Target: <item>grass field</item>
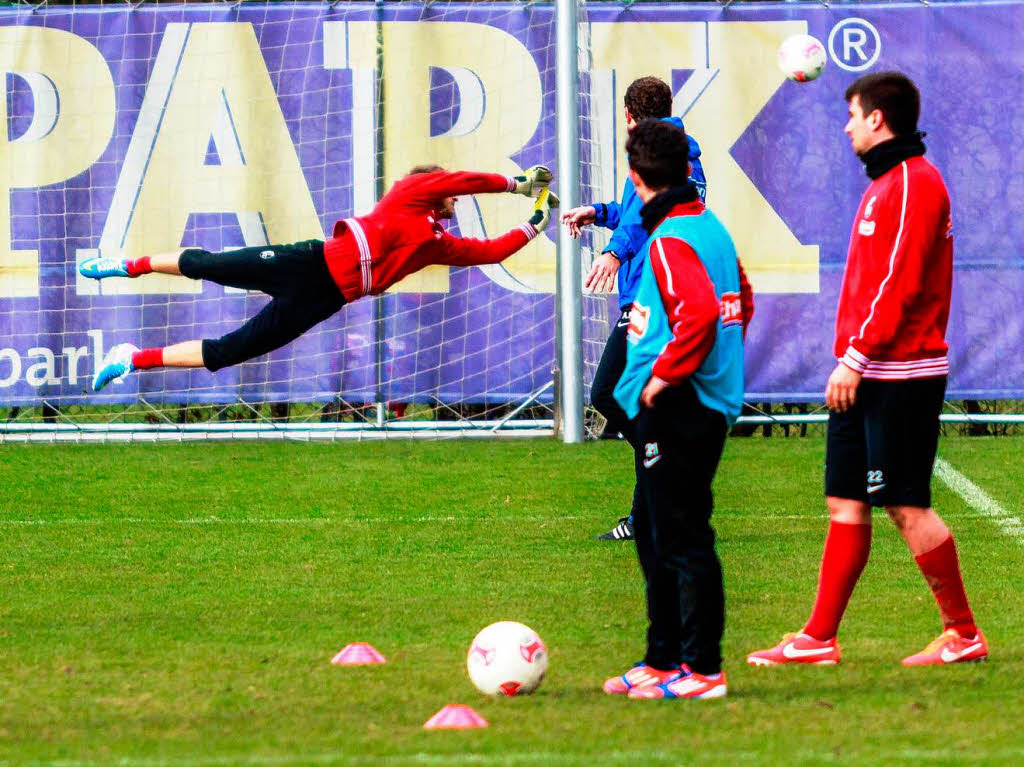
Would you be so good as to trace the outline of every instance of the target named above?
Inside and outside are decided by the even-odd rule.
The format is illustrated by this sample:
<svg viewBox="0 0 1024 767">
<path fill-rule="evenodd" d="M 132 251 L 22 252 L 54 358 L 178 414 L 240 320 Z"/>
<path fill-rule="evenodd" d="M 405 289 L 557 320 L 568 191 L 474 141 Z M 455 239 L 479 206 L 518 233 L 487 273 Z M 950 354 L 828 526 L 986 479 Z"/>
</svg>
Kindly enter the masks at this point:
<svg viewBox="0 0 1024 767">
<path fill-rule="evenodd" d="M 921 648 L 940 631 L 935 605 L 901 540 L 886 519 L 877 519 L 873 554 L 841 630 L 844 664 L 835 668 L 748 669 L 744 654 L 800 626 L 812 601 L 825 522 L 821 489 L 822 439 L 730 439 L 716 487 L 716 523 L 726 578 L 728 613 L 724 649 L 731 693 L 723 702 L 637 702 L 603 696 L 600 682 L 642 656 L 644 622 L 640 578 L 631 544 L 596 542 L 628 503 L 631 475 L 627 447 L 611 442 L 566 447 L 552 441 L 349 444 L 216 444 L 0 447 L 0 765 L 188 767 L 322 765 L 996 765 L 1024 764 L 1024 603 L 1024 538 L 1011 520 L 1000 523 L 936 479 L 934 501 L 958 537 L 969 593 L 993 651 L 989 664 L 934 669 L 903 669 L 899 658 Z M 518 619 L 538 630 L 550 649 L 549 677 L 536 695 L 523 699 L 485 700 L 472 688 L 463 670 L 467 645 L 479 627 L 498 619 Z M 946 438 L 939 449 L 946 460 L 1014 518 L 1023 516 L 1024 438 Z M 445 703 L 471 703 L 492 725 L 476 731 L 424 731 L 421 724 Z M 347 669 L 329 665 L 333 653 L 349 641 L 370 641 L 389 658 L 385 666 Z"/>
</svg>

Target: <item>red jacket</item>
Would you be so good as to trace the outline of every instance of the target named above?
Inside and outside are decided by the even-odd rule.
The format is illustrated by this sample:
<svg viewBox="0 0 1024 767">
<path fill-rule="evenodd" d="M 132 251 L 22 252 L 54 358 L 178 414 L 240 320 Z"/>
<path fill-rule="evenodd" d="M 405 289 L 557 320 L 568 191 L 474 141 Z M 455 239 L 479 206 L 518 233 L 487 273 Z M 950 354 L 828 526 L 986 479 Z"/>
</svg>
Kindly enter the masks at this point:
<svg viewBox="0 0 1024 767">
<path fill-rule="evenodd" d="M 677 237 L 659 237 L 651 245 L 650 262 L 656 278 L 664 307 L 673 335 L 673 340 L 668 343 L 653 364 L 652 374 L 672 385 L 680 384 L 697 370 L 714 346 L 719 318 L 723 310 L 712 281 L 699 257 L 689 244 Z M 739 273 L 741 308 L 744 335 L 754 312 L 754 302 L 752 290 L 741 264 L 737 261 Z M 675 205 L 667 216 L 698 215 L 704 210 L 703 202 L 697 201 Z"/>
<path fill-rule="evenodd" d="M 952 286 L 953 248 L 950 203 L 946 187 L 937 169 L 921 156 L 905 160 L 873 181 L 865 192 L 855 220 L 837 314 L 834 354 L 846 365 L 869 379 L 899 380 L 940 376 L 948 373 L 947 345 L 945 340 Z"/>
<path fill-rule="evenodd" d="M 498 263 L 517 251 L 538 234 L 532 224 L 526 223 L 495 239 L 483 240 L 454 237 L 435 220 L 444 198 L 463 195 L 514 191 L 515 183 L 511 178 L 497 174 L 437 171 L 410 175 L 397 181 L 368 215 L 336 221 L 332 237 L 324 243 L 325 259 L 331 275 L 348 303 L 368 294 L 378 295 L 403 278 L 429 265 L 440 264 L 463 266 Z"/>
</svg>

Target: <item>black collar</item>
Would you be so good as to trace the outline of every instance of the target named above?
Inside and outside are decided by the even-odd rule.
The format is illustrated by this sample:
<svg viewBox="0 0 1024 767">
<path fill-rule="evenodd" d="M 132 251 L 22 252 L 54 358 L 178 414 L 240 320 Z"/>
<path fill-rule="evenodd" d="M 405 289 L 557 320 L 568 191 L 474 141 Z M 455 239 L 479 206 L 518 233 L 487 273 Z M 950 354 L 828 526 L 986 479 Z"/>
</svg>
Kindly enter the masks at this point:
<svg viewBox="0 0 1024 767">
<path fill-rule="evenodd" d="M 918 131 L 913 134 L 901 136 L 880 143 L 859 157 L 864 164 L 867 175 L 870 179 L 875 180 L 908 158 L 925 155 L 926 148 L 922 140 L 926 134 Z"/>
<path fill-rule="evenodd" d="M 642 224 L 644 229 L 649 233 L 656 227 L 672 208 L 679 204 L 692 202 L 698 199 L 697 186 L 690 180 L 685 186 L 671 187 L 660 192 L 648 201 L 641 209 Z"/>
</svg>

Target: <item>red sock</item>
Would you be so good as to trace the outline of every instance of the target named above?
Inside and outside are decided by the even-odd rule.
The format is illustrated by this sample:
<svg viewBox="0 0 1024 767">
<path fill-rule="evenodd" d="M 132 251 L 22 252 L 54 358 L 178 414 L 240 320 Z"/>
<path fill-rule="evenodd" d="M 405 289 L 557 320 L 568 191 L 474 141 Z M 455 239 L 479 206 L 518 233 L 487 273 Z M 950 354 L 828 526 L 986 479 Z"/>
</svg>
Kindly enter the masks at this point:
<svg viewBox="0 0 1024 767">
<path fill-rule="evenodd" d="M 965 591 L 959 565 L 957 551 L 952 535 L 933 549 L 914 558 L 933 593 L 938 604 L 945 629 L 953 628 L 963 637 L 968 639 L 976 636 L 977 630 Z"/>
<path fill-rule="evenodd" d="M 841 620 L 857 582 L 867 562 L 870 550 L 872 529 L 870 524 L 846 524 L 832 521 L 829 526 L 822 557 L 817 596 L 811 616 L 804 628 L 804 633 L 818 640 L 826 641 L 835 637 Z"/>
<path fill-rule="evenodd" d="M 134 369 L 148 369 L 164 366 L 163 355 L 164 349 L 160 347 L 140 350 L 132 354 L 132 365 Z"/>
<path fill-rule="evenodd" d="M 136 276 L 153 272 L 151 265 L 151 257 L 143 257 L 135 259 L 128 259 L 124 262 L 129 276 Z"/>
</svg>

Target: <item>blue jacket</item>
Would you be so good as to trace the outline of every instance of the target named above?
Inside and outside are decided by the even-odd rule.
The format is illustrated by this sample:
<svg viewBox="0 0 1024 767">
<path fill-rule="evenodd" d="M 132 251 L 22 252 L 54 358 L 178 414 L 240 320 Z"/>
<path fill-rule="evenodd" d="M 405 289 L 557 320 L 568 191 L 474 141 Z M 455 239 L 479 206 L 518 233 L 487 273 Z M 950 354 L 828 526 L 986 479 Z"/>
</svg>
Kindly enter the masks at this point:
<svg viewBox="0 0 1024 767">
<path fill-rule="evenodd" d="M 742 408 L 744 385 L 744 365 L 742 303 L 737 258 L 733 241 L 725 228 L 709 209 L 699 215 L 669 216 L 655 229 L 637 260 L 642 267 L 636 299 L 630 315 L 626 366 L 614 390 L 614 397 L 631 420 L 636 417 L 641 407 L 640 394 L 651 376 L 654 364 L 673 337 L 655 273 L 650 264 L 649 247 L 656 239 L 664 237 L 682 239 L 694 250 L 707 271 L 723 310 L 719 318 L 714 345 L 690 379 L 702 404 L 723 414 L 730 425 L 735 422 Z"/>
<path fill-rule="evenodd" d="M 604 252 L 615 252 L 621 262 L 618 272 L 619 306 L 624 309 L 631 305 L 638 289 L 642 265 L 636 256 L 643 248 L 648 236 L 642 226 L 640 213 L 643 203 L 636 193 L 633 183 L 627 176 L 624 185 L 620 204 L 616 202 L 594 204 L 596 212 L 595 224 L 615 230 Z M 701 151 L 696 140 L 688 135 L 691 170 L 690 177 L 697 187 L 700 200 L 706 201 L 706 180 L 700 160 Z M 684 123 L 677 117 L 664 118 L 682 128 Z"/>
</svg>

